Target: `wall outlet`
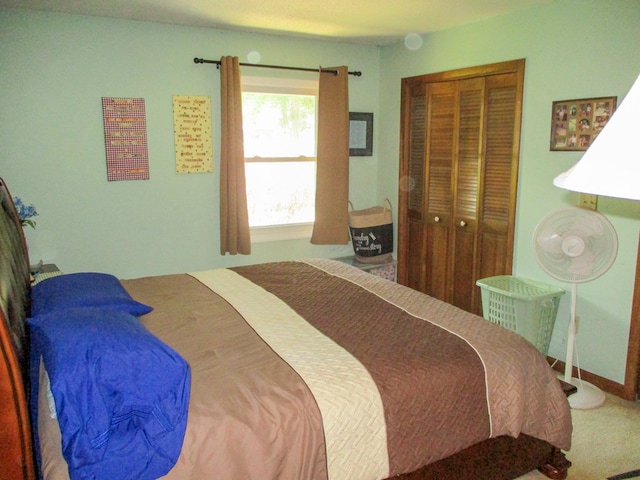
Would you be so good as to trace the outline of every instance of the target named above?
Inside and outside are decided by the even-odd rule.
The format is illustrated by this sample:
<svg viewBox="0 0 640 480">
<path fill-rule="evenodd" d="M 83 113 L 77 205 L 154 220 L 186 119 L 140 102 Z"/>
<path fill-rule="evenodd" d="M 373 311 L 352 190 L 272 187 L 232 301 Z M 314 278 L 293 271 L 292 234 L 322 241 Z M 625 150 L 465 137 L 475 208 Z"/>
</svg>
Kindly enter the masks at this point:
<svg viewBox="0 0 640 480">
<path fill-rule="evenodd" d="M 580 197 L 579 205 L 582 207 L 588 208 L 593 210 L 597 210 L 597 204 L 598 196 L 596 195 L 586 194 L 582 193 L 581 192 Z"/>
</svg>

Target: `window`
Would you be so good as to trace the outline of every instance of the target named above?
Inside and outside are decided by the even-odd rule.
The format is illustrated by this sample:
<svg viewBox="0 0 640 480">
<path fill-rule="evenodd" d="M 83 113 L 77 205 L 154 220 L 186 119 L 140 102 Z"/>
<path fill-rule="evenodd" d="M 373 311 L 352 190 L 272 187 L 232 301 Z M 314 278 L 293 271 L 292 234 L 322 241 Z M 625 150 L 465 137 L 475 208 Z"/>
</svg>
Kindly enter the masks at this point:
<svg viewBox="0 0 640 480">
<path fill-rule="evenodd" d="M 314 219 L 316 156 L 316 127 L 317 81 L 248 77 L 244 77 L 242 89 L 244 150 L 249 220 L 253 242 L 309 237 Z"/>
</svg>

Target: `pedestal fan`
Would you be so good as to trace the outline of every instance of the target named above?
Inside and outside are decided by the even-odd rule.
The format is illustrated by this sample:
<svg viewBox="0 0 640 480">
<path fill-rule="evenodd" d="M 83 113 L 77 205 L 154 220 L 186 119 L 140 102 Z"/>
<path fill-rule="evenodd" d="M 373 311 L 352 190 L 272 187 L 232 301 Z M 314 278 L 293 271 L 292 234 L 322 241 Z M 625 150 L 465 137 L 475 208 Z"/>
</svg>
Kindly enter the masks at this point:
<svg viewBox="0 0 640 480">
<path fill-rule="evenodd" d="M 572 284 L 571 313 L 567 343 L 567 349 L 564 381 L 575 385 L 579 390 L 568 398 L 572 408 L 582 409 L 595 408 L 604 402 L 604 393 L 593 385 L 578 378 L 572 378 L 574 352 L 577 332 L 576 325 L 577 284 L 593 280 L 604 274 L 611 266 L 617 254 L 618 241 L 615 229 L 605 216 L 594 210 L 573 206 L 559 209 L 544 217 L 538 224 L 534 232 L 533 245 L 536 258 L 541 268 L 554 278 Z"/>
</svg>

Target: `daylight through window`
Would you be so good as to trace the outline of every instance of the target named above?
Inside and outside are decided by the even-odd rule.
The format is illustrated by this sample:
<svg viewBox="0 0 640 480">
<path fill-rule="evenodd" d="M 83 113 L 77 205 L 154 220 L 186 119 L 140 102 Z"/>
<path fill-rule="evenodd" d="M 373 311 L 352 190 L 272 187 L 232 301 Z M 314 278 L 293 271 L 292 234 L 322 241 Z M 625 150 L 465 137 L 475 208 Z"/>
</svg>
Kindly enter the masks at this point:
<svg viewBox="0 0 640 480">
<path fill-rule="evenodd" d="M 314 220 L 316 149 L 316 117 L 317 81 L 291 81 L 280 79 L 261 79 L 251 78 L 243 82 L 242 104 L 243 108 L 243 127 L 249 223 L 252 230 L 252 240 L 258 228 L 311 224 Z"/>
</svg>

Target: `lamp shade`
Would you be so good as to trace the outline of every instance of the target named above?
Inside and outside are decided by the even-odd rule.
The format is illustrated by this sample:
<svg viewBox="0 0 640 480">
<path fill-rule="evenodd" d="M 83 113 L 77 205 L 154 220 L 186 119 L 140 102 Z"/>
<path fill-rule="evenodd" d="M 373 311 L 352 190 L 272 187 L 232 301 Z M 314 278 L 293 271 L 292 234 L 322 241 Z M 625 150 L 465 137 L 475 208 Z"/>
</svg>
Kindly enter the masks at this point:
<svg viewBox="0 0 640 480">
<path fill-rule="evenodd" d="M 640 75 L 623 101 L 613 114 L 603 129 L 586 151 L 582 158 L 569 170 L 556 177 L 553 182 L 558 187 L 582 193 L 628 199 L 640 200 Z"/>
</svg>

